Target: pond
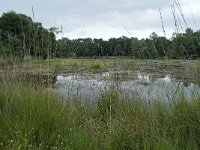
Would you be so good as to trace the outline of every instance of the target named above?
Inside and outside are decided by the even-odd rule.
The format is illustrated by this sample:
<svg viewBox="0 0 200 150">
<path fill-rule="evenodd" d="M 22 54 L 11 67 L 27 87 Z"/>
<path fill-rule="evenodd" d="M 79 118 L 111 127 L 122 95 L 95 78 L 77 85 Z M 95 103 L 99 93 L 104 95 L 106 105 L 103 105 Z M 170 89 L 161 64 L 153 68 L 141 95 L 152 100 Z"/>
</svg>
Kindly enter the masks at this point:
<svg viewBox="0 0 200 150">
<path fill-rule="evenodd" d="M 96 100 L 100 97 L 103 92 L 113 89 L 117 90 L 120 96 L 124 98 L 140 98 L 146 100 L 160 99 L 163 100 L 170 100 L 182 93 L 188 98 L 192 98 L 196 94 L 200 94 L 200 88 L 198 84 L 183 81 L 175 79 L 172 75 L 168 74 L 153 72 L 150 73 L 138 71 L 110 71 L 94 74 L 61 74 L 57 76 L 57 80 L 53 90 L 65 99 L 73 97 L 76 97 L 82 100 L 87 101 L 91 101 Z"/>
</svg>

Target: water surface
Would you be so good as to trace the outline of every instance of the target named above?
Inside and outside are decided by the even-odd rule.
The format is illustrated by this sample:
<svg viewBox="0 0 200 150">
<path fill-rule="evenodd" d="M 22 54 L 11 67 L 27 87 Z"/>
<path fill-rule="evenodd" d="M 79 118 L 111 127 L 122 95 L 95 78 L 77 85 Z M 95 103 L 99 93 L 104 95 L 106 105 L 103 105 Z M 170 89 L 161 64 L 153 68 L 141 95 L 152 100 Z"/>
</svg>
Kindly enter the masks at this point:
<svg viewBox="0 0 200 150">
<path fill-rule="evenodd" d="M 65 99 L 73 97 L 77 97 L 80 99 L 87 101 L 91 101 L 95 100 L 99 98 L 103 92 L 110 90 L 114 88 L 115 90 L 119 91 L 119 95 L 125 98 L 127 97 L 134 98 L 139 98 L 147 100 L 158 99 L 166 100 L 170 100 L 177 96 L 182 92 L 186 97 L 190 98 L 194 95 L 200 93 L 200 87 L 193 83 L 185 83 L 187 82 L 177 80 L 170 75 L 170 74 L 148 73 L 137 71 L 111 71 L 95 74 L 62 74 L 58 75 L 54 90 Z"/>
</svg>

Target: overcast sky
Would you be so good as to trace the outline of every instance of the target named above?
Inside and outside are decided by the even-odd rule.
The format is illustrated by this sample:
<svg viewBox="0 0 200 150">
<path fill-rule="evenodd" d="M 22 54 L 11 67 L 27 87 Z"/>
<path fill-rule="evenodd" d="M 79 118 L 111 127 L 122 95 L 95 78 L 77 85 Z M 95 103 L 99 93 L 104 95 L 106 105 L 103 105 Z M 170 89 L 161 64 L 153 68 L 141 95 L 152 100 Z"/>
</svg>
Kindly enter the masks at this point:
<svg viewBox="0 0 200 150">
<path fill-rule="evenodd" d="M 173 14 L 171 8 L 172 3 L 173 5 L 173 0 L 105 0 L 27 0 L 0 0 L 0 14 L 11 10 L 28 15 L 28 16 L 33 17 L 32 8 L 33 6 L 34 14 L 34 22 L 41 22 L 46 29 L 53 26 L 62 27 L 63 33 L 56 36 L 59 37 L 67 37 L 71 39 L 76 38 L 83 38 L 87 37 L 108 39 L 112 37 L 118 37 L 122 36 L 144 38 L 148 37 L 152 32 L 156 32 L 159 36 L 164 36 L 159 10 L 160 7 L 162 15 L 163 20 L 164 28 L 168 37 L 175 31 L 175 28 Z M 191 27 L 193 30 L 200 29 L 200 0 L 179 0 L 183 14 L 187 24 L 186 26 L 179 10 L 176 6 L 176 11 L 177 21 L 179 19 L 181 23 L 183 30 L 187 27 Z"/>
</svg>

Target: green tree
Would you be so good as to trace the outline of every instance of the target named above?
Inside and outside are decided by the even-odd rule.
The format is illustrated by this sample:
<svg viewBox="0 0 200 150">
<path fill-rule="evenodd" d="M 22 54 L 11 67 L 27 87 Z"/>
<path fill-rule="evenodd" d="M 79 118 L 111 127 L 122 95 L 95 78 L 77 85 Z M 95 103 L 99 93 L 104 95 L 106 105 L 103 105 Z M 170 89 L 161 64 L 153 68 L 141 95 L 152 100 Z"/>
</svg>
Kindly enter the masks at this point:
<svg viewBox="0 0 200 150">
<path fill-rule="evenodd" d="M 34 23 L 31 18 L 23 14 L 18 14 L 13 11 L 9 11 L 11 12 L 3 13 L 3 14 L 0 18 L 0 33 L 2 38 L 3 46 L 6 47 L 6 53 L 10 55 L 24 57 L 28 56 L 41 57 L 46 58 L 48 54 L 49 55 L 54 54 L 53 52 L 55 43 L 55 37 L 54 33 L 44 28 L 43 28 L 41 23 Z"/>
</svg>

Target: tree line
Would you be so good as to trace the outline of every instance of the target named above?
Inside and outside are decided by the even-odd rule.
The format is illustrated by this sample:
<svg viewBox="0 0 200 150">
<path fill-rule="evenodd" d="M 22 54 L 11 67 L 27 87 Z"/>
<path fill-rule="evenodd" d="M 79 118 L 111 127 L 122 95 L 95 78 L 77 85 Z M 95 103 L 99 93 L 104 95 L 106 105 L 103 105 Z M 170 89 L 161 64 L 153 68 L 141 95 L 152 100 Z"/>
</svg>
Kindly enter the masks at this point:
<svg viewBox="0 0 200 150">
<path fill-rule="evenodd" d="M 134 58 L 145 59 L 160 59 L 164 58 L 175 59 L 195 59 L 200 57 L 200 30 L 194 32 L 191 28 L 187 28 L 184 33 L 174 33 L 170 39 L 162 36 L 158 36 L 154 31 L 148 38 L 139 39 L 134 37 L 129 38 L 124 36 L 117 38 L 111 38 L 108 40 L 87 38 L 71 39 L 64 37 L 61 39 L 56 40 L 56 33 L 59 33 L 58 29 L 54 27 L 49 29 L 45 29 L 41 24 L 43 23 L 35 22 L 29 17 L 23 14 L 18 14 L 13 11 L 5 13 L 0 17 L 0 52 L 1 56 L 9 57 L 8 56 L 25 58 L 28 57 L 34 57 L 44 59 L 58 57 L 56 58 L 78 57 L 85 56 L 89 57 L 106 56 L 130 56 Z"/>
</svg>

